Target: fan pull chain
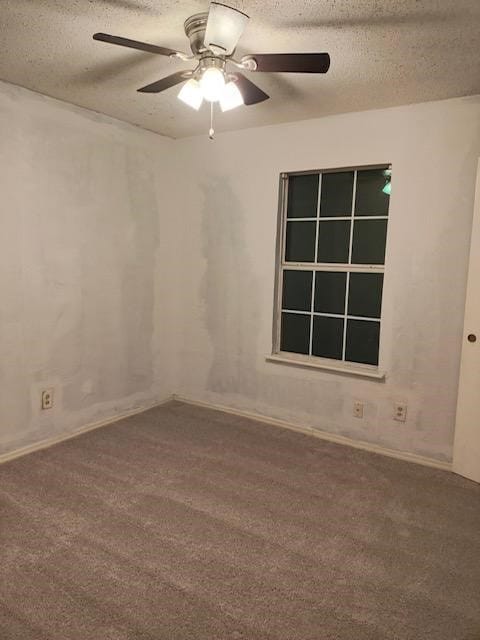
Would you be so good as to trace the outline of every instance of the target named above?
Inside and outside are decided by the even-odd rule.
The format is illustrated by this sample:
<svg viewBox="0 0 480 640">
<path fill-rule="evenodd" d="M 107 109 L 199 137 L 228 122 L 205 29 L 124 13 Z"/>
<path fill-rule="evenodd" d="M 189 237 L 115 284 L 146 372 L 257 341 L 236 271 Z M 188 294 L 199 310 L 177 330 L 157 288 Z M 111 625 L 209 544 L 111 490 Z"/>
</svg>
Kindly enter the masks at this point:
<svg viewBox="0 0 480 640">
<path fill-rule="evenodd" d="M 213 126 L 213 114 L 214 104 L 212 101 L 210 104 L 210 122 L 209 137 L 211 141 L 212 139 L 213 141 L 215 132 Z"/>
</svg>

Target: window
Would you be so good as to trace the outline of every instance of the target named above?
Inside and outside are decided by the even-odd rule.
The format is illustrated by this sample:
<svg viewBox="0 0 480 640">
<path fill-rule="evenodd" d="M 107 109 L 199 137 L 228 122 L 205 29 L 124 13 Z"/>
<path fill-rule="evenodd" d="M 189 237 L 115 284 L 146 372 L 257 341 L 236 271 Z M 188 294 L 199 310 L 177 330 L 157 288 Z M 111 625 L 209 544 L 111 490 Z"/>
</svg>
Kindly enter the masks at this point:
<svg viewBox="0 0 480 640">
<path fill-rule="evenodd" d="M 283 174 L 280 201 L 279 249 L 276 290 L 277 301 L 274 322 L 273 354 L 295 354 L 302 359 L 318 363 L 354 363 L 362 367 L 376 368 L 378 364 L 384 268 L 389 202 L 389 189 L 385 188 L 390 179 L 389 165 L 302 173 Z"/>
</svg>

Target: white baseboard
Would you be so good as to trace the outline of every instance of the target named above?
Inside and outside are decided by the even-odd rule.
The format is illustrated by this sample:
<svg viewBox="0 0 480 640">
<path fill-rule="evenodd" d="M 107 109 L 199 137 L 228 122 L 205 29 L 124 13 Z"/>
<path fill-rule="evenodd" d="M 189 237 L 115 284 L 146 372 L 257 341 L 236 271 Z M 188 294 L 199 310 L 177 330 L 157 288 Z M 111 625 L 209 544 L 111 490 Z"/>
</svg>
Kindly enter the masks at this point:
<svg viewBox="0 0 480 640">
<path fill-rule="evenodd" d="M 76 437 L 82 434 L 99 428 L 129 417 L 135 415 L 142 413 L 153 408 L 161 406 L 173 400 L 173 395 L 167 398 L 158 402 L 106 418 L 86 425 L 66 434 L 62 434 L 49 438 L 40 441 L 0 455 L 0 464 L 59 443 Z"/>
<path fill-rule="evenodd" d="M 405 451 L 400 451 L 361 441 L 356 440 L 343 436 L 305 426 L 299 425 L 283 420 L 248 411 L 236 409 L 228 406 L 189 398 L 180 395 L 174 394 L 161 401 L 98 421 L 79 428 L 69 433 L 45 439 L 36 443 L 0 455 L 0 464 L 70 439 L 85 433 L 113 423 L 131 416 L 140 414 L 148 410 L 165 404 L 173 400 L 247 418 L 278 427 L 291 430 L 332 442 L 376 453 L 401 460 L 452 472 L 452 464 Z"/>
<path fill-rule="evenodd" d="M 431 458 L 408 452 L 388 448 L 362 441 L 356 440 L 343 436 L 305 426 L 301 426 L 290 422 L 247 411 L 237 409 L 224 405 L 207 402 L 189 398 L 174 394 L 173 399 L 184 403 L 207 408 L 251 419 L 271 425 L 295 431 L 335 443 L 344 445 L 376 453 L 401 460 L 447 471 L 452 471 L 452 464 L 448 462 L 444 462 Z"/>
</svg>

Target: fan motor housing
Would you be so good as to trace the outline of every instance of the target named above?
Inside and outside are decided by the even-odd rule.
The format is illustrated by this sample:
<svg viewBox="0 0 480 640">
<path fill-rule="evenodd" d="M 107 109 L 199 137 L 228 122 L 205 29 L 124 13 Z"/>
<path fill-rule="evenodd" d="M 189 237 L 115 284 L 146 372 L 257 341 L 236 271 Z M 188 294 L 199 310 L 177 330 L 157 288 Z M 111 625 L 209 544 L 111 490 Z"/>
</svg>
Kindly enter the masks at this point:
<svg viewBox="0 0 480 640">
<path fill-rule="evenodd" d="M 203 12 L 191 16 L 185 21 L 184 26 L 185 33 L 189 39 L 192 52 L 195 56 L 205 53 L 207 50 L 204 44 L 204 40 L 208 16 L 208 12 Z"/>
</svg>

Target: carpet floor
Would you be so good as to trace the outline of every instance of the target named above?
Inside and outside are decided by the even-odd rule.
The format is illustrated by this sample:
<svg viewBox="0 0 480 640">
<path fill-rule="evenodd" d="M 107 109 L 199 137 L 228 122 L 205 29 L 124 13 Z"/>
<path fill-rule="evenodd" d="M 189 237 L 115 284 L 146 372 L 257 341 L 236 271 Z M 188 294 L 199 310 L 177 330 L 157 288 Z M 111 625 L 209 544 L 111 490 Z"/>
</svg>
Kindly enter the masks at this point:
<svg viewBox="0 0 480 640">
<path fill-rule="evenodd" d="M 170 403 L 0 466 L 0 636 L 2 640 L 378 640 L 480 640 L 480 486 L 452 474 L 330 443 L 242 418 L 179 403 Z"/>
</svg>

